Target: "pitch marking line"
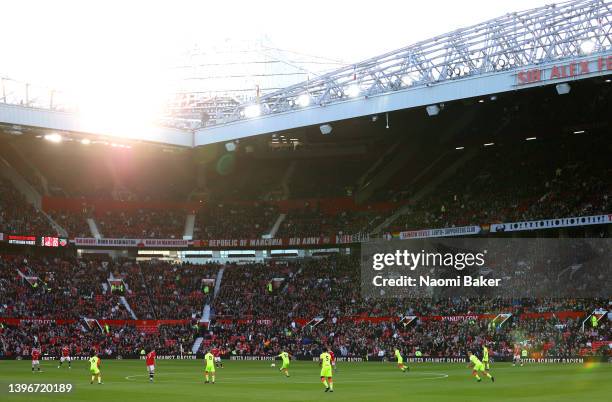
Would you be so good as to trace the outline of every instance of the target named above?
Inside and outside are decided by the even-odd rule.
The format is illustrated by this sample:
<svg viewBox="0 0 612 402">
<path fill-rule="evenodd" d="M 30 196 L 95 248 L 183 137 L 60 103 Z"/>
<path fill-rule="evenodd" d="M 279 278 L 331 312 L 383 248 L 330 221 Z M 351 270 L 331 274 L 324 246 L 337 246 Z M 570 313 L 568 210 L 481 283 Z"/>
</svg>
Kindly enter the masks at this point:
<svg viewBox="0 0 612 402">
<path fill-rule="evenodd" d="M 247 377 L 228 377 L 222 376 L 218 377 L 219 382 L 228 383 L 265 383 L 276 377 L 283 378 L 280 376 L 274 376 Z M 423 372 L 411 372 L 406 375 L 401 375 L 397 378 L 404 378 L 410 380 L 435 380 L 448 378 L 449 374 L 445 373 Z M 176 372 L 164 373 L 156 374 L 156 378 L 163 377 L 186 376 L 193 375 L 193 372 L 186 373 Z M 363 379 L 359 380 L 339 380 L 343 383 L 376 383 L 380 381 L 376 379 Z M 138 374 L 136 375 L 129 375 L 124 377 L 126 381 L 136 382 L 134 378 L 143 377 L 148 377 L 148 374 Z M 197 384 L 204 382 L 202 374 L 202 381 L 171 381 L 174 383 Z M 299 384 L 310 384 L 314 381 L 295 381 L 290 379 L 286 381 L 289 382 Z M 319 377 L 315 376 L 315 380 Z"/>
</svg>

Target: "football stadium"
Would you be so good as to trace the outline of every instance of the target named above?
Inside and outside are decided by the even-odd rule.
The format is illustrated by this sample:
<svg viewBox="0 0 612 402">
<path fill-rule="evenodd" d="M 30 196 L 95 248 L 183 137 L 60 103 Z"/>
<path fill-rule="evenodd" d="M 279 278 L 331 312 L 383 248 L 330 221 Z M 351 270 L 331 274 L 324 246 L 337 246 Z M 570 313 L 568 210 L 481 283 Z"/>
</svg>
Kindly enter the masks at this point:
<svg viewBox="0 0 612 402">
<path fill-rule="evenodd" d="M 207 8 L 197 2 L 83 4 L 29 1 L 4 3 L 6 24 L 0 65 L 0 401 L 407 401 L 610 401 L 612 388 L 612 1 L 572 0 L 558 3 L 465 1 L 461 4 L 398 4 L 384 0 L 376 9 L 364 3 L 283 5 L 274 1 Z M 196 36 L 200 23 L 210 36 Z M 408 6 L 428 13 L 405 13 Z M 250 31 L 257 24 L 263 35 Z"/>
</svg>

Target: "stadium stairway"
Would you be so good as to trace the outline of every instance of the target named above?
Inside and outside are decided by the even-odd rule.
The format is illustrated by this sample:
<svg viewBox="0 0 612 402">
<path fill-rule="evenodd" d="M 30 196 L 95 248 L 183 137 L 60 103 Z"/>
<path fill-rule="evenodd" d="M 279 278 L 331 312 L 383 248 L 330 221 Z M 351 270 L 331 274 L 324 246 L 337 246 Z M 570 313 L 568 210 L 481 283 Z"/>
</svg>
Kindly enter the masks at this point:
<svg viewBox="0 0 612 402">
<path fill-rule="evenodd" d="M 42 198 L 36 189 L 25 180 L 13 166 L 4 158 L 0 157 L 0 172 L 6 179 L 10 181 L 13 185 L 26 199 L 33 207 L 47 219 L 52 227 L 63 237 L 68 237 L 67 231 L 47 214 L 42 209 Z"/>
<path fill-rule="evenodd" d="M 33 176 L 39 183 L 45 195 L 49 195 L 49 184 L 47 179 L 35 165 L 33 164 L 31 159 L 24 155 L 21 149 L 13 144 L 12 142 L 8 142 L 9 152 L 12 153 L 14 158 L 19 158 L 19 160 L 24 167 L 30 171 Z"/>
<path fill-rule="evenodd" d="M 45 216 L 51 225 L 56 231 L 57 233 L 63 237 L 68 237 L 68 234 L 66 230 L 45 212 L 41 210 L 39 212 L 44 216 Z"/>
<path fill-rule="evenodd" d="M 410 200 L 410 204 L 406 204 L 386 219 L 372 231 L 372 234 L 380 233 L 395 221 L 399 216 L 404 215 L 410 212 L 410 208 L 413 203 L 417 202 L 430 193 L 442 182 L 447 179 L 457 171 L 457 169 L 473 158 L 478 152 L 475 148 L 467 152 L 460 158 L 445 169 L 413 196 Z"/>
<path fill-rule="evenodd" d="M 213 294 L 213 301 L 217 296 L 220 291 L 222 279 L 224 270 L 224 266 L 218 272 L 215 282 L 215 286 Z M 211 316 L 211 306 L 208 302 L 203 308 L 202 315 L 199 321 L 202 324 L 210 322 Z M 204 337 L 198 337 L 194 342 L 191 349 L 192 353 L 196 354 L 200 348 L 204 340 Z"/>
<path fill-rule="evenodd" d="M 215 283 L 215 285 L 213 297 L 216 298 L 219 292 L 220 292 L 222 279 L 223 277 L 224 269 L 226 268 L 222 267 L 218 271 Z"/>
<path fill-rule="evenodd" d="M 209 323 L 211 318 L 211 305 L 208 301 L 203 308 L 201 317 L 199 321 L 201 323 Z M 213 301 L 215 297 L 216 298 L 220 290 L 224 269 L 222 266 L 217 274 L 215 282 L 215 287 L 213 293 Z"/>
<path fill-rule="evenodd" d="M 374 176 L 376 171 L 380 167 L 384 164 L 386 159 L 396 151 L 402 141 L 400 140 L 391 145 L 373 164 L 369 167 L 357 181 L 357 188 L 360 189 L 365 187 L 370 178 Z"/>
<path fill-rule="evenodd" d="M 282 199 L 288 199 L 290 196 L 290 190 L 289 183 L 294 172 L 296 168 L 297 163 L 294 159 L 294 161 L 292 161 L 290 165 L 285 172 L 282 179 L 281 186 L 283 192 Z"/>
<path fill-rule="evenodd" d="M 183 239 L 190 240 L 194 239 L 193 238 L 195 223 L 195 218 L 196 218 L 195 214 L 188 214 L 186 217 Z"/>
<path fill-rule="evenodd" d="M 405 139 L 409 137 L 403 137 L 389 148 L 359 180 L 359 185 L 355 194 L 355 200 L 359 203 L 365 202 L 394 178 L 398 174 L 403 172 L 407 162 L 420 154 L 420 144 L 423 140 L 419 140 L 415 143 Z M 475 108 L 463 114 L 452 124 L 440 130 L 436 135 L 440 143 L 466 128 L 472 123 L 477 116 L 477 109 Z M 427 129 L 414 127 L 418 131 Z"/>
<path fill-rule="evenodd" d="M 262 238 L 267 238 L 269 239 L 274 238 L 280 227 L 280 226 L 285 219 L 287 215 L 288 214 L 282 213 L 277 217 L 277 218 L 275 222 L 270 230 L 267 234 L 262 235 Z"/>
<path fill-rule="evenodd" d="M 203 309 L 202 314 L 200 321 L 200 323 L 206 323 L 210 322 L 211 308 L 210 304 L 206 304 Z"/>
<path fill-rule="evenodd" d="M 208 303 L 203 306 L 202 315 L 199 321 L 200 324 L 208 324 L 211 319 L 211 305 L 212 304 Z M 216 298 L 220 290 L 224 270 L 224 266 L 218 271 L 215 283 L 215 287 L 213 293 L 213 301 L 215 297 Z M 196 354 L 200 348 L 204 340 L 204 337 L 198 337 L 194 342 L 191 349 L 192 353 Z"/>
<path fill-rule="evenodd" d="M 225 271 L 225 268 L 221 268 L 217 274 L 217 279 L 215 279 L 215 289 L 213 293 L 213 300 L 218 295 L 221 288 L 221 282 L 223 279 L 223 271 Z M 210 303 L 206 303 L 202 311 L 202 316 L 200 319 L 200 324 L 206 324 L 210 322 Z M 200 336 L 196 338 L 191 347 L 191 352 L 194 354 L 198 353 L 198 351 L 202 345 L 202 342 L 204 342 L 204 338 Z"/>
<path fill-rule="evenodd" d="M 394 146 L 376 163 L 376 167 L 359 180 L 363 183 L 358 189 L 355 194 L 356 203 L 361 203 L 365 202 L 377 192 L 380 188 L 384 187 L 387 182 L 406 165 L 406 161 L 414 157 L 419 151 L 419 147 L 409 146 L 405 144 Z"/>
<path fill-rule="evenodd" d="M 94 219 L 92 218 L 87 218 L 87 223 L 89 227 L 91 235 L 95 238 L 97 239 L 101 239 L 102 237 L 101 233 L 100 233 L 96 223 Z"/>
<path fill-rule="evenodd" d="M 10 181 L 13 185 L 26 199 L 26 200 L 36 208 L 40 210 L 42 206 L 42 197 L 19 173 L 6 159 L 0 157 L 0 172 L 6 179 Z"/>
<path fill-rule="evenodd" d="M 132 319 L 136 320 L 138 319 L 134 312 L 131 308 L 125 296 L 121 296 L 120 299 L 121 302 L 129 313 L 132 318 Z"/>
<path fill-rule="evenodd" d="M 198 352 L 204 340 L 204 338 L 202 337 L 198 337 L 194 342 L 191 349 L 192 353 L 195 354 Z"/>
</svg>

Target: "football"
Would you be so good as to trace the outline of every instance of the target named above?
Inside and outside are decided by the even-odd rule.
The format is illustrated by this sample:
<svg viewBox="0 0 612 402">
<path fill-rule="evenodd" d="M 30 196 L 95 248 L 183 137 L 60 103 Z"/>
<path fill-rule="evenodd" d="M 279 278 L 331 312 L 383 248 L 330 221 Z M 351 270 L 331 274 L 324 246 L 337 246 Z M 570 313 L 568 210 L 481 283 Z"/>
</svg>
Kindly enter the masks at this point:
<svg viewBox="0 0 612 402">
<path fill-rule="evenodd" d="M 272 362 L 271 367 L 275 367 L 276 366 L 274 362 L 273 364 Z"/>
</svg>

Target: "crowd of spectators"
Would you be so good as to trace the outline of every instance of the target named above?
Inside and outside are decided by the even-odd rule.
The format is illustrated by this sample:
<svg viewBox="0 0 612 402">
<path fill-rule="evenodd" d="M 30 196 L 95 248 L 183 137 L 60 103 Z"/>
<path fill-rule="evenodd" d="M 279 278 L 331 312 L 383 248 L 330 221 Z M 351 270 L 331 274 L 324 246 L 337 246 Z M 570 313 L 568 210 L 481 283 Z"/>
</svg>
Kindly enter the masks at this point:
<svg viewBox="0 0 612 402">
<path fill-rule="evenodd" d="M 103 236 L 109 238 L 152 238 L 175 239 L 181 239 L 185 230 L 186 213 L 181 211 L 171 210 L 144 210 L 128 211 L 127 210 L 114 212 L 108 211 L 98 215 L 96 218 L 98 229 Z"/>
<path fill-rule="evenodd" d="M 273 266 L 258 265 L 231 267 L 225 271 L 222 290 L 215 302 L 216 323 L 209 332 L 210 341 L 238 354 L 270 355 L 286 349 L 297 355 L 316 356 L 325 344 L 331 345 L 344 357 L 390 357 L 394 347 L 399 347 L 412 356 L 418 350 L 425 356 L 464 356 L 467 349 L 480 349 L 483 342 L 488 343 L 499 357 L 509 357 L 516 343 L 527 344 L 530 352 L 551 355 L 573 355 L 591 353 L 590 342 L 612 339 L 610 324 L 602 322 L 599 328 L 581 332 L 580 323 L 595 308 L 608 307 L 609 301 L 602 299 L 471 298 L 463 297 L 404 299 L 366 299 L 360 296 L 359 274 L 355 259 L 351 257 L 336 257 Z M 416 320 L 414 324 L 406 327 L 397 320 L 401 317 L 410 316 L 496 314 L 511 313 L 513 317 L 508 323 L 490 330 L 491 320 L 468 319 L 461 321 Z M 559 320 L 554 316 L 546 319 L 519 319 L 522 313 L 554 313 L 561 311 L 583 311 L 580 319 Z M 280 281 L 281 286 L 267 287 L 273 277 Z M 235 298 L 236 288 L 241 289 L 242 299 Z M 371 317 L 383 318 L 381 322 L 368 322 Z M 317 326 L 315 320 L 318 316 L 324 320 Z"/>
<path fill-rule="evenodd" d="M 561 141 L 535 141 L 521 143 L 508 152 L 502 147 L 483 148 L 422 197 L 414 201 L 414 197 L 422 188 L 401 188 L 397 193 L 406 207 L 387 229 L 391 232 L 435 228 L 602 214 L 612 212 L 612 186 L 609 179 L 612 173 L 606 137 L 575 137 Z M 215 202 L 197 212 L 194 233 L 195 239 L 259 238 L 269 232 L 280 214 L 279 209 L 275 204 L 262 201 L 246 202 Z M 397 209 L 327 212 L 321 209 L 316 201 L 310 201 L 302 208 L 289 210 L 275 237 L 316 237 L 349 234 L 368 233 L 394 213 Z M 103 237 L 166 238 L 181 238 L 185 228 L 186 214 L 183 210 L 124 210 L 94 214 L 98 228 Z M 46 218 L 34 209 L 8 181 L 2 179 L 0 189 L 0 230 L 7 233 L 36 234 L 55 234 Z M 51 216 L 73 237 L 91 234 L 86 219 L 89 214 L 51 211 Z M 332 190 L 320 195 L 327 197 L 337 195 Z M 310 185 L 319 186 L 321 180 L 309 180 Z M 308 175 L 326 175 L 322 172 L 310 171 Z M 301 183 L 298 173 L 305 169 L 297 169 L 295 180 Z"/>
<path fill-rule="evenodd" d="M 174 265 L 163 262 L 138 263 L 138 270 L 139 288 L 136 284 L 133 289 L 140 299 L 144 294 L 149 301 L 149 309 L 144 308 L 141 301 L 134 300 L 136 296 L 130 297 L 135 302 L 130 304 L 136 306 L 137 316 L 144 319 L 156 318 L 171 319 L 175 317 L 195 319 L 200 317 L 204 306 L 212 296 L 218 268 L 216 264 L 202 265 L 184 264 Z"/>
<path fill-rule="evenodd" d="M 146 332 L 133 325 L 109 326 L 108 332 L 97 325 L 89 326 L 83 321 L 67 324 L 58 324 L 54 322 L 35 322 L 23 322 L 18 325 L 4 325 L 0 330 L 0 357 L 16 357 L 29 358 L 33 347 L 38 348 L 44 357 L 59 358 L 63 347 L 68 346 L 72 357 L 88 357 L 92 349 L 96 350 L 102 356 L 137 356 L 141 354 L 141 350 L 154 347 L 158 355 L 175 355 L 186 354 L 193 341 L 194 332 L 189 325 L 161 325 L 157 332 Z"/>
<path fill-rule="evenodd" d="M 399 348 L 403 354 L 414 357 L 418 352 L 425 357 L 464 357 L 467 350 L 481 351 L 483 344 L 489 347 L 494 358 L 511 358 L 515 345 L 528 350 L 531 356 L 574 356 L 612 353 L 608 345 L 612 331 L 609 320 L 602 320 L 596 328 L 588 327 L 582 331 L 582 321 L 586 315 L 580 318 L 562 320 L 555 317 L 532 319 L 521 319 L 517 316 L 492 329 L 490 320 L 470 318 L 455 321 L 447 320 L 426 320 L 416 319 L 407 325 L 398 320 L 373 321 L 327 317 L 319 323 L 300 325 L 290 319 L 275 321 L 256 320 L 248 322 L 231 321 L 219 321 L 210 328 L 209 337 L 211 343 L 219 345 L 235 354 L 266 356 L 275 355 L 284 350 L 298 356 L 316 356 L 328 344 L 340 357 L 369 359 L 380 358 L 392 358 L 394 349 Z M 604 347 L 600 349 L 592 348 L 596 341 L 604 342 Z"/>
<path fill-rule="evenodd" d="M 51 226 L 47 218 L 39 211 L 30 204 L 25 198 L 12 184 L 9 180 L 0 178 L 0 233 L 9 233 L 23 235 L 55 235 L 57 232 Z"/>
<path fill-rule="evenodd" d="M 105 261 L 70 258 L 31 257 L 7 255 L 0 255 L 0 317 L 33 317 L 43 319 L 78 319 L 82 318 L 121 319 L 192 319 L 200 317 L 204 306 L 212 294 L 218 266 L 214 265 L 173 264 L 166 262 Z M 113 291 L 114 283 L 122 291 Z M 122 296 L 127 302 L 123 303 Z"/>
<path fill-rule="evenodd" d="M 103 284 L 107 281 L 110 263 L 100 261 L 68 258 L 50 257 L 35 258 L 22 256 L 2 255 L 0 259 L 0 269 L 5 290 L 0 301 L 0 315 L 7 317 L 28 317 L 70 319 L 82 317 L 90 317 L 114 319 L 131 318 L 116 295 L 104 292 Z"/>
<path fill-rule="evenodd" d="M 214 302 L 212 314 L 218 317 L 240 317 L 245 316 L 256 317 L 260 315 L 268 317 L 272 314 L 276 316 L 282 316 L 286 311 L 288 300 L 283 300 L 284 289 L 300 269 L 300 263 L 280 263 L 275 265 L 265 264 L 252 264 L 230 265 L 226 266 L 220 291 Z M 236 297 L 236 289 L 240 289 L 240 298 Z"/>
<path fill-rule="evenodd" d="M 506 222 L 604 214 L 612 211 L 612 186 L 609 178 L 612 174 L 608 148 L 604 139 L 597 138 L 585 141 L 575 137 L 572 141 L 556 142 L 527 143 L 507 153 L 484 149 L 423 198 L 411 205 L 408 211 L 393 222 L 390 230 L 409 230 L 483 224 L 487 223 Z"/>
<path fill-rule="evenodd" d="M 69 238 L 84 237 L 92 237 L 90 228 L 87 222 L 88 216 L 85 210 L 81 213 L 62 211 L 57 211 L 53 210 L 48 212 L 53 220 L 66 230 Z"/>
<path fill-rule="evenodd" d="M 342 211 L 335 213 L 326 213 L 313 205 L 298 209 L 290 210 L 285 218 L 279 227 L 276 237 L 317 237 L 341 235 L 356 235 L 360 233 L 368 233 L 368 229 L 372 229 L 382 222 L 388 213 L 388 211 L 371 210 L 355 211 Z"/>
<path fill-rule="evenodd" d="M 357 157 L 350 157 L 322 158 L 298 160 L 293 174 L 289 182 L 289 186 L 291 197 L 295 199 L 304 199 L 315 198 L 352 196 L 356 186 L 356 183 L 363 174 L 376 160 L 376 154 L 373 152 Z"/>
<path fill-rule="evenodd" d="M 44 258 L 3 255 L 0 259 L 0 317 L 30 318 L 38 321 L 4 326 L 0 334 L 4 353 L 27 354 L 33 344 L 41 344 L 51 354 L 56 354 L 58 345 L 68 343 L 77 351 L 95 347 L 107 354 L 132 354 L 144 347 L 154 346 L 167 353 L 177 353 L 190 349 L 194 336 L 201 334 L 189 325 L 165 326 L 151 332 L 127 325 L 106 330 L 87 327 L 83 319 L 133 319 L 119 299 L 124 294 L 138 319 L 177 319 L 192 323 L 197 321 L 205 304 L 211 304 L 211 325 L 204 333 L 203 347 L 214 345 L 229 353 L 271 356 L 283 349 L 297 355 L 315 356 L 325 344 L 332 346 L 341 357 L 390 357 L 394 346 L 413 357 L 417 350 L 425 356 L 464 356 L 467 349 L 478 349 L 486 342 L 497 357 L 508 357 L 517 343 L 539 355 L 580 355 L 592 353 L 610 353 L 607 349 L 593 350 L 596 341 L 612 341 L 612 326 L 604 316 L 597 327 L 586 326 L 582 331 L 583 320 L 597 308 L 610 309 L 609 299 L 575 299 L 448 297 L 409 299 L 370 299 L 361 297 L 358 260 L 352 256 L 338 256 L 260 264 L 225 264 L 220 292 L 213 298 L 214 282 L 221 265 L 172 264 L 162 261 L 147 262 Z M 507 322 L 492 324 L 492 319 L 477 319 L 474 314 L 498 315 L 502 313 L 512 314 Z M 120 293 L 110 292 L 104 284 L 121 282 Z M 558 319 L 554 312 L 576 311 L 579 315 Z M 76 320 L 74 324 L 58 325 L 44 321 L 58 319 Z M 432 316 L 464 316 L 456 320 L 426 319 Z M 415 321 L 403 322 L 401 317 L 416 316 Z M 554 313 L 531 317 L 526 313 Z"/>
<path fill-rule="evenodd" d="M 278 208 L 274 205 L 262 202 L 254 202 L 256 203 L 233 204 L 223 204 L 211 205 L 199 211 L 196 217 L 196 221 L 194 231 L 194 238 L 201 239 L 256 239 L 269 232 L 279 215 Z"/>
</svg>

